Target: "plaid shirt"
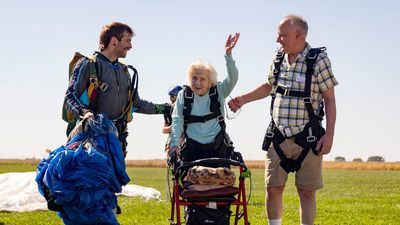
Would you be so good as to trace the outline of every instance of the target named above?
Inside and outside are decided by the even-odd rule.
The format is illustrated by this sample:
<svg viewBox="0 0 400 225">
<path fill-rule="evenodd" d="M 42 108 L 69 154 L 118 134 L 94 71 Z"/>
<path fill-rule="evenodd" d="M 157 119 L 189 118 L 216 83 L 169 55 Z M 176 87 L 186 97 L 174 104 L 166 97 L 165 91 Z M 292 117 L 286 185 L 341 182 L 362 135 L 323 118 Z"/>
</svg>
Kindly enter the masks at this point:
<svg viewBox="0 0 400 225">
<path fill-rule="evenodd" d="M 302 98 L 286 96 L 277 93 L 274 102 L 272 116 L 275 123 L 278 128 L 286 137 L 290 137 L 301 132 L 309 121 L 309 117 Z M 312 77 L 311 90 L 312 105 L 315 113 L 318 117 L 321 104 L 323 101 L 322 92 L 323 92 L 337 85 L 338 83 L 332 73 L 330 60 L 325 52 L 321 52 L 316 60 L 314 72 Z M 305 49 L 297 57 L 294 63 L 290 65 L 288 61 L 288 56 L 286 53 L 282 63 L 280 73 L 277 84 L 285 86 L 294 91 L 304 91 L 305 85 L 306 57 L 311 47 L 307 42 Z M 274 64 L 272 63 L 268 77 L 267 83 L 272 86 L 273 83 L 274 85 L 275 79 L 273 74 Z M 270 93 L 275 94 L 275 85 Z"/>
</svg>

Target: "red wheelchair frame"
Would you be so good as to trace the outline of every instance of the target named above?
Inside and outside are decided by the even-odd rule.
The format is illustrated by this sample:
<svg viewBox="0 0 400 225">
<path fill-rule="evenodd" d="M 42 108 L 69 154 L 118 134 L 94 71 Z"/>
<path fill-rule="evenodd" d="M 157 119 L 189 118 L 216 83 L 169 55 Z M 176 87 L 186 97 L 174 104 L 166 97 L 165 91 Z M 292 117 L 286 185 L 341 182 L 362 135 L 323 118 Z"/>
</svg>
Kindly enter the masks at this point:
<svg viewBox="0 0 400 225">
<path fill-rule="evenodd" d="M 221 200 L 219 201 L 209 200 L 211 201 L 203 200 L 195 203 L 195 205 L 205 206 L 210 204 L 210 202 L 214 202 L 217 205 L 236 205 L 236 210 L 234 225 L 237 225 L 239 220 L 243 217 L 244 221 L 244 225 L 249 225 L 247 209 L 246 193 L 245 182 L 245 177 L 243 173 L 248 170 L 242 159 L 241 162 L 229 159 L 221 158 L 208 158 L 206 159 L 202 159 L 187 163 L 180 166 L 174 171 L 173 182 L 173 191 L 171 201 L 171 215 L 169 220 L 171 225 L 181 225 L 181 206 L 189 206 L 194 204 L 181 197 L 182 190 L 179 186 L 179 181 L 181 173 L 186 170 L 194 166 L 205 166 L 214 164 L 215 166 L 216 163 L 221 164 L 235 166 L 239 167 L 240 174 L 239 179 L 239 192 L 233 201 L 225 201 Z M 239 212 L 241 206 L 243 208 L 243 212 Z M 176 215 L 176 223 L 175 220 L 175 213 Z"/>
</svg>

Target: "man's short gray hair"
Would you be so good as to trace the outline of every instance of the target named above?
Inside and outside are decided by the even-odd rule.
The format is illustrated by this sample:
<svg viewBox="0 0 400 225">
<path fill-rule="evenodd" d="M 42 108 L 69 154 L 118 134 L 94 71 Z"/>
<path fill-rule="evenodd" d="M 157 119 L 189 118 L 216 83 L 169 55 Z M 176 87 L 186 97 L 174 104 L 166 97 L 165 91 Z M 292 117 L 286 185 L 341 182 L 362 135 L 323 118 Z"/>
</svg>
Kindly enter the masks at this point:
<svg viewBox="0 0 400 225">
<path fill-rule="evenodd" d="M 303 32 L 305 36 L 307 36 L 308 30 L 308 25 L 306 20 L 302 17 L 297 15 L 291 14 L 284 17 L 283 20 L 287 21 L 292 25 L 293 25 L 297 27 L 301 29 L 299 30 Z"/>
</svg>

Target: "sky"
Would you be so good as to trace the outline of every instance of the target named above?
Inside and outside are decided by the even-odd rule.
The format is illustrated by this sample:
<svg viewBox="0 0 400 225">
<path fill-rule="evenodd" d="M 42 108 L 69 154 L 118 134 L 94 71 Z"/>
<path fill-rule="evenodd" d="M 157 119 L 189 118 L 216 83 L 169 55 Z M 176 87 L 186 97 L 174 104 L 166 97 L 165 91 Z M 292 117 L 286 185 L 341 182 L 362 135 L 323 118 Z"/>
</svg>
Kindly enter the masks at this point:
<svg viewBox="0 0 400 225">
<path fill-rule="evenodd" d="M 224 55 L 224 45 L 229 33 L 241 32 L 240 38 L 232 53 L 239 71 L 239 80 L 231 95 L 233 97 L 250 91 L 265 81 L 272 56 L 279 45 L 275 42 L 277 35 L 277 25 L 283 16 L 293 13 L 302 16 L 308 21 L 309 29 L 307 40 L 313 47 L 326 46 L 334 74 L 339 83 L 335 88 L 336 95 L 337 117 L 334 143 L 331 153 L 325 156 L 324 160 L 332 160 L 339 155 L 350 161 L 358 157 L 365 161 L 369 156 L 376 155 L 384 157 L 386 161 L 400 161 L 399 135 L 400 93 L 397 86 L 400 82 L 398 56 L 400 49 L 400 3 L 396 1 L 345 0 L 327 1 L 308 0 L 298 1 L 257 0 L 253 1 L 219 0 L 122 1 L 41 1 L 3 0 L 0 9 L 0 50 L 0 125 L 0 158 L 42 158 L 46 156 L 45 149 L 54 149 L 66 143 L 65 130 L 66 124 L 61 118 L 61 108 L 68 81 L 68 64 L 76 51 L 89 55 L 97 50 L 99 33 L 103 25 L 113 21 L 118 21 L 129 24 L 134 30 L 133 47 L 124 61 L 136 67 L 139 73 L 139 93 L 141 98 L 157 103 L 168 102 L 168 89 L 175 84 L 187 84 L 186 69 L 190 63 L 201 60 L 214 64 L 220 81 L 227 76 Z M 237 118 L 227 121 L 227 129 L 238 151 L 248 160 L 264 160 L 266 155 L 261 149 L 264 132 L 270 120 L 269 111 L 270 97 L 244 106 Z M 162 133 L 163 119 L 161 115 L 134 114 L 134 120 L 129 124 L 128 159 L 165 159 L 164 146 L 167 136 Z"/>
</svg>

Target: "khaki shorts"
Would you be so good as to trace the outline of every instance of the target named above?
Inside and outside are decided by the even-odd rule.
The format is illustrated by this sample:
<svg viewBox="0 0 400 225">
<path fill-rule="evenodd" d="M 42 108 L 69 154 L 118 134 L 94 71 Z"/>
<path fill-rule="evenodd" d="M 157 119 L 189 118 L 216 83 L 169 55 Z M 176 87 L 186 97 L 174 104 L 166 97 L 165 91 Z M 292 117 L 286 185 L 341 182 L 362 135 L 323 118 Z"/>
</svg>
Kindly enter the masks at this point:
<svg viewBox="0 0 400 225">
<path fill-rule="evenodd" d="M 323 188 L 322 171 L 322 156 L 317 156 L 310 150 L 301 165 L 301 168 L 295 174 L 295 183 L 296 187 L 309 191 L 314 191 Z M 273 146 L 271 142 L 271 145 L 268 151 L 266 156 L 265 167 L 265 183 L 266 187 L 284 186 L 287 180 L 288 175 L 284 169 L 280 165 L 280 159 Z M 294 143 L 294 138 L 289 138 L 280 144 L 280 146 L 287 158 L 297 159 L 300 154 L 303 148 Z"/>
</svg>

